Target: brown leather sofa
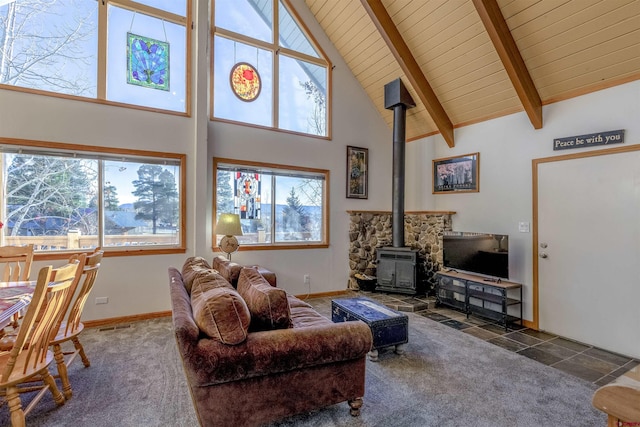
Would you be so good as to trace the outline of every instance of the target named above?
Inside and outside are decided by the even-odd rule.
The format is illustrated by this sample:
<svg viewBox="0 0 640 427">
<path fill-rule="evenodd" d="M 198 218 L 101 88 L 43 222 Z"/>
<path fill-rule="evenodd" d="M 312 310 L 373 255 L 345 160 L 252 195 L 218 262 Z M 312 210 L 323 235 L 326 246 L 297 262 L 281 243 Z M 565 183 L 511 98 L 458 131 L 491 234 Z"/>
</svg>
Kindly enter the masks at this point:
<svg viewBox="0 0 640 427">
<path fill-rule="evenodd" d="M 202 426 L 258 426 L 296 414 L 346 401 L 349 403 L 351 415 L 358 416 L 364 393 L 366 355 L 372 344 L 371 330 L 362 322 L 333 323 L 319 314 L 309 305 L 269 283 L 259 271 L 269 275 L 265 269 L 241 266 L 236 288 L 201 258 L 194 257 L 187 260 L 181 271 L 169 267 L 170 288 L 175 335 L 197 415 Z"/>
</svg>

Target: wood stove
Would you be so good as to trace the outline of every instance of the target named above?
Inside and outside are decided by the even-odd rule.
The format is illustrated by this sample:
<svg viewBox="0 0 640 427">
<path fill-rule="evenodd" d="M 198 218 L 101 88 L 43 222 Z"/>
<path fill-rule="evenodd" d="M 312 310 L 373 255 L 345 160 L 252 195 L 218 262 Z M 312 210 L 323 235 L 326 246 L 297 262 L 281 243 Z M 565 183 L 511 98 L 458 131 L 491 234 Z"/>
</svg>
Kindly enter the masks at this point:
<svg viewBox="0 0 640 427">
<path fill-rule="evenodd" d="M 418 250 L 406 247 L 402 248 L 385 247 L 377 249 L 377 282 L 376 291 L 385 291 L 399 293 L 404 293 L 413 295 L 418 292 L 417 285 L 417 274 Z"/>
<path fill-rule="evenodd" d="M 406 109 L 415 107 L 415 102 L 399 78 L 385 85 L 385 109 L 393 109 L 394 114 L 393 135 L 393 177 L 392 196 L 393 200 L 392 215 L 392 247 L 377 248 L 377 280 L 376 291 L 383 291 L 413 294 L 417 293 L 417 250 L 405 246 L 404 237 L 404 195 L 405 173 L 405 147 Z"/>
</svg>

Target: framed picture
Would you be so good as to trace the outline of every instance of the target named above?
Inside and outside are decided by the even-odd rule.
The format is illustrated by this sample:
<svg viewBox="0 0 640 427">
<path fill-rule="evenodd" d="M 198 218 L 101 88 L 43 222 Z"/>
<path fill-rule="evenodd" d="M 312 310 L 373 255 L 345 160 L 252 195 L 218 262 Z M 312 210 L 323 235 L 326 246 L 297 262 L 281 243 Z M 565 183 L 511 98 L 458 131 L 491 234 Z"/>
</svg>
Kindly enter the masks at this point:
<svg viewBox="0 0 640 427">
<path fill-rule="evenodd" d="M 346 198 L 368 199 L 368 149 L 350 146 L 347 146 L 347 175 Z"/>
<path fill-rule="evenodd" d="M 479 153 L 473 153 L 464 155 L 438 159 L 433 160 L 433 194 L 461 193 L 468 192 L 479 192 Z"/>
</svg>

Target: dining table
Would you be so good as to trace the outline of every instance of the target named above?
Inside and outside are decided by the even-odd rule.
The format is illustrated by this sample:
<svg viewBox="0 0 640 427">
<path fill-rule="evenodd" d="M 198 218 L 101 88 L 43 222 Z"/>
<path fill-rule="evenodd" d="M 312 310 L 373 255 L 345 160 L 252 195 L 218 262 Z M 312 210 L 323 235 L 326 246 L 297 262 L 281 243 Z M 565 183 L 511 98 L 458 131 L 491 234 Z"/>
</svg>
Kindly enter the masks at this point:
<svg viewBox="0 0 640 427">
<path fill-rule="evenodd" d="M 11 281 L 9 282 L 0 282 L 0 331 L 12 323 L 15 315 L 21 312 L 28 306 L 31 301 L 32 296 L 35 289 L 36 281 Z"/>
</svg>

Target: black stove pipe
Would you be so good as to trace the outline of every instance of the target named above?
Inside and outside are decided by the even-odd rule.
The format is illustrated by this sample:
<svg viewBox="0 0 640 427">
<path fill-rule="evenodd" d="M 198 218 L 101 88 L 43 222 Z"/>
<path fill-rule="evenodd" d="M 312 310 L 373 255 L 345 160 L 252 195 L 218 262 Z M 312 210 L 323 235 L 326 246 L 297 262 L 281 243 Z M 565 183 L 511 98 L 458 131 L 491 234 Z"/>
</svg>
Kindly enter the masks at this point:
<svg viewBox="0 0 640 427">
<path fill-rule="evenodd" d="M 392 247 L 397 248 L 405 247 L 404 234 L 405 166 L 406 124 L 406 109 L 415 107 L 415 103 L 400 79 L 397 79 L 385 85 L 385 109 L 393 109 L 394 114 L 393 127 L 393 164 L 392 211 Z"/>
<path fill-rule="evenodd" d="M 392 247 L 397 248 L 405 246 L 404 235 L 404 216 L 405 194 L 405 151 L 406 141 L 405 137 L 406 133 L 406 107 L 403 103 L 394 106 L 393 110 L 394 114 L 393 129 L 393 164 L 392 211 Z"/>
</svg>

